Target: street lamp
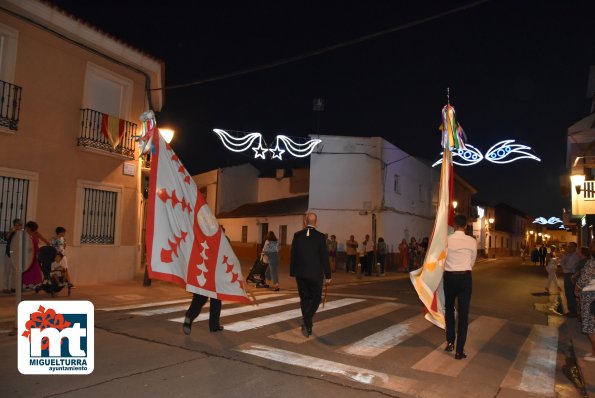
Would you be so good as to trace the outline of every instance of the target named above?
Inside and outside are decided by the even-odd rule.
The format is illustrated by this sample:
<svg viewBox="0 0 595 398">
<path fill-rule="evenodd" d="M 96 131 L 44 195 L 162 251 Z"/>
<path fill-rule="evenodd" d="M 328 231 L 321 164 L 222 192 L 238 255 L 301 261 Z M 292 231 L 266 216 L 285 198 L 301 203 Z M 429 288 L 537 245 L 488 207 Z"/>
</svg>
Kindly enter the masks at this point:
<svg viewBox="0 0 595 398">
<path fill-rule="evenodd" d="M 159 131 L 161 135 L 168 144 L 172 141 L 174 134 L 175 136 L 175 132 L 173 129 L 165 128 L 158 128 Z"/>
<path fill-rule="evenodd" d="M 490 228 L 490 224 L 493 224 L 494 222 L 494 218 L 489 218 L 488 220 L 487 218 L 486 231 L 487 238 L 486 249 L 486 257 L 489 257 L 489 249 L 491 246 Z M 495 252 L 493 256 L 494 258 L 495 256 Z"/>
</svg>

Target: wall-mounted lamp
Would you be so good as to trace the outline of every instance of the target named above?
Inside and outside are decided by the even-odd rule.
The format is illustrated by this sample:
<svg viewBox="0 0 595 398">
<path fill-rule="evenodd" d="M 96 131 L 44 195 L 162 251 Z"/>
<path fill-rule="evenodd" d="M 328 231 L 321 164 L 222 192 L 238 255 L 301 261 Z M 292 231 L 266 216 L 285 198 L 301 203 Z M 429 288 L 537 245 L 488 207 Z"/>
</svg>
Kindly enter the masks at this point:
<svg viewBox="0 0 595 398">
<path fill-rule="evenodd" d="M 158 128 L 159 131 L 164 140 L 169 144 L 172 140 L 175 133 L 175 131 L 171 129 L 163 128 Z"/>
<path fill-rule="evenodd" d="M 488 220 L 490 224 L 493 224 L 495 220 L 493 219 L 495 218 L 489 218 L 489 220 Z"/>
<path fill-rule="evenodd" d="M 458 205 L 458 202 L 457 201 L 453 201 L 452 203 L 453 209 L 457 210 L 456 209 Z"/>
</svg>

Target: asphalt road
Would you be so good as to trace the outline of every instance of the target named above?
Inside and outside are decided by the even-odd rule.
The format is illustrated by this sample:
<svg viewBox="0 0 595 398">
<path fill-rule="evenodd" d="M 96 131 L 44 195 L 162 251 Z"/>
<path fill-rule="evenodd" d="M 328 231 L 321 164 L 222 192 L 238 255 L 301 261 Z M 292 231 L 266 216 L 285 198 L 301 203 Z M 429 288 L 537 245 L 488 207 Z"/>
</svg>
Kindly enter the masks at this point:
<svg viewBox="0 0 595 398">
<path fill-rule="evenodd" d="M 477 265 L 473 275 L 474 280 L 466 360 L 458 361 L 444 351 L 444 332 L 422 319 L 423 309 L 406 275 L 387 278 L 371 278 L 331 286 L 325 307 L 316 315 L 313 336 L 306 338 L 300 334 L 297 294 L 292 288 L 278 292 L 258 292 L 259 305 L 255 307 L 224 303 L 222 321 L 226 331 L 210 334 L 206 320 L 195 321 L 190 337 L 181 332 L 181 319 L 187 306 L 188 295 L 181 293 L 174 299 L 110 306 L 95 303 L 95 371 L 87 376 L 24 376 L 16 368 L 16 336 L 0 335 L 0 383 L 3 397 L 38 396 L 83 397 L 123 396 L 132 397 L 300 397 L 310 396 L 373 397 L 379 396 L 462 397 L 578 397 L 577 391 L 560 370 L 565 361 L 567 343 L 553 318 L 535 307 L 544 307 L 551 297 L 531 295 L 543 292 L 546 278 L 545 270 L 511 259 L 483 262 Z"/>
</svg>

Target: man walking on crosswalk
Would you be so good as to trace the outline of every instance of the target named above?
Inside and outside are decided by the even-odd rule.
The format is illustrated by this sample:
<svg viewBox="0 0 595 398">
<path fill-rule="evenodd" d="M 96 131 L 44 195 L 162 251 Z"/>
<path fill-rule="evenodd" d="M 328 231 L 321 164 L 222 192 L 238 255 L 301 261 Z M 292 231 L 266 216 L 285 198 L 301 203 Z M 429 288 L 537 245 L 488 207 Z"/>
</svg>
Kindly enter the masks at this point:
<svg viewBox="0 0 595 398">
<path fill-rule="evenodd" d="M 474 238 L 465 234 L 468 219 L 463 215 L 456 215 L 454 219 L 455 227 L 455 232 L 447 237 L 447 245 L 448 249 L 445 264 L 445 269 L 443 280 L 445 299 L 445 318 L 447 343 L 445 351 L 453 351 L 456 336 L 456 346 L 455 359 L 461 360 L 467 357 L 464 350 L 467 335 L 468 323 L 468 317 L 472 288 L 472 280 L 471 271 L 475 262 L 477 253 L 477 244 Z M 458 300 L 458 325 L 455 333 L 455 300 Z"/>
<path fill-rule="evenodd" d="M 306 214 L 304 221 L 305 228 L 295 233 L 293 239 L 291 248 L 290 269 L 290 276 L 295 277 L 300 298 L 300 303 L 302 315 L 302 332 L 305 337 L 309 337 L 312 333 L 313 318 L 322 300 L 323 276 L 324 278 L 324 284 L 330 284 L 331 280 L 331 272 L 330 268 L 325 235 L 316 230 L 317 216 L 313 211 Z"/>
</svg>

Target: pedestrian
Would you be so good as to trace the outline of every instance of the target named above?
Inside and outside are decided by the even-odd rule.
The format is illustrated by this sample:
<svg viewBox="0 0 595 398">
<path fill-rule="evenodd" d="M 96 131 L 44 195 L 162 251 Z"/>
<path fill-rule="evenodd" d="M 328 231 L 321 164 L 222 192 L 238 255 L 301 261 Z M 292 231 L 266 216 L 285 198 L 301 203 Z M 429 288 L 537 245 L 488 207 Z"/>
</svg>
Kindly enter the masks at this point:
<svg viewBox="0 0 595 398">
<path fill-rule="evenodd" d="M 4 259 L 4 265 L 2 283 L 3 293 L 15 293 L 16 289 L 15 290 L 16 285 L 15 274 L 16 265 L 14 263 L 12 257 L 12 250 L 11 246 L 12 240 L 15 235 L 17 231 L 22 230 L 23 226 L 22 221 L 17 218 L 13 220 L 11 229 L 5 234 L 6 246 L 5 254 Z"/>
<path fill-rule="evenodd" d="M 559 295 L 560 302 L 555 305 L 554 311 L 558 314 L 567 314 L 569 310 L 568 302 L 566 294 L 557 277 L 557 271 L 560 264 L 560 259 L 558 255 L 558 251 L 556 246 L 552 245 L 546 258 L 546 270 L 548 274 L 548 280 L 546 288 L 550 295 L 551 296 Z"/>
<path fill-rule="evenodd" d="M 582 319 L 582 332 L 587 335 L 591 344 L 591 351 L 584 356 L 584 360 L 591 362 L 595 362 L 595 318 L 593 313 L 591 307 L 595 301 L 595 240 L 592 240 L 590 247 L 590 258 L 585 265 L 576 284 L 578 290 L 580 290 L 580 303 Z"/>
<path fill-rule="evenodd" d="M 531 261 L 532 261 L 534 266 L 536 266 L 538 261 L 539 261 L 539 255 L 538 248 L 536 247 L 534 247 L 531 252 Z"/>
<path fill-rule="evenodd" d="M 371 240 L 369 235 L 365 235 L 365 240 L 363 244 L 364 246 L 364 253 L 366 260 L 365 259 L 366 267 L 366 275 L 370 277 L 375 266 L 375 243 Z M 363 268 L 362 271 L 363 274 Z"/>
<path fill-rule="evenodd" d="M 336 266 L 337 244 L 336 237 L 335 235 L 331 235 L 329 240 L 327 240 L 327 248 L 329 256 L 329 260 L 331 271 L 331 272 L 335 272 L 336 270 Z"/>
<path fill-rule="evenodd" d="M 56 234 L 51 240 L 51 245 L 55 248 L 57 253 L 61 254 L 62 258 L 61 259 L 60 265 L 63 269 L 68 270 L 68 263 L 65 251 L 66 245 L 65 237 L 66 229 L 60 226 L 55 229 Z M 74 286 L 70 280 L 70 276 L 66 270 L 66 280 L 69 288 L 74 288 Z"/>
<path fill-rule="evenodd" d="M 302 315 L 301 329 L 304 336 L 308 337 L 312 334 L 313 318 L 322 300 L 322 294 L 323 282 L 326 286 L 331 283 L 331 274 L 325 238 L 323 234 L 316 230 L 317 220 L 317 215 L 312 212 L 308 212 L 304 219 L 305 228 L 295 233 L 292 241 L 290 261 L 290 275 L 296 278 Z"/>
<path fill-rule="evenodd" d="M 577 315 L 576 300 L 574 294 L 574 284 L 572 280 L 572 277 L 576 272 L 582 257 L 577 253 L 577 244 L 574 242 L 569 242 L 567 248 L 567 253 L 562 258 L 560 262 L 564 277 L 564 290 L 568 303 L 568 317 L 576 317 Z"/>
<path fill-rule="evenodd" d="M 455 349 L 455 337 L 456 343 L 455 359 L 459 360 L 467 357 L 464 351 L 465 344 L 467 336 L 469 308 L 472 290 L 472 269 L 474 265 L 477 253 L 477 244 L 474 238 L 465 234 L 468 219 L 463 215 L 455 215 L 455 232 L 447 238 L 447 252 L 443 282 L 445 298 L 446 344 L 445 351 L 450 352 Z M 458 301 L 458 324 L 455 332 L 455 301 Z"/>
<path fill-rule="evenodd" d="M 540 266 L 545 266 L 545 262 L 547 254 L 547 249 L 545 245 L 541 245 L 538 250 L 539 260 L 540 262 Z"/>
<path fill-rule="evenodd" d="M 357 241 L 355 241 L 354 235 L 350 235 L 350 239 L 346 241 L 346 253 L 347 259 L 346 268 L 346 272 L 355 273 L 356 266 L 357 260 L 357 250 L 359 245 Z"/>
<path fill-rule="evenodd" d="M 399 250 L 400 260 L 401 269 L 404 273 L 408 271 L 408 264 L 409 248 L 407 242 L 405 238 L 403 238 L 399 246 Z"/>
<path fill-rule="evenodd" d="M 273 231 L 269 231 L 262 249 L 263 255 L 266 259 L 265 263 L 268 263 L 268 266 L 266 270 L 265 275 L 267 281 L 266 285 L 269 285 L 273 291 L 280 291 L 279 284 L 279 244 L 278 240 Z"/>
<path fill-rule="evenodd" d="M 42 283 L 43 276 L 40 264 L 38 260 L 39 246 L 40 241 L 44 242 L 47 246 L 51 243 L 38 231 L 39 227 L 35 221 L 28 221 L 25 225 L 25 230 L 31 240 L 33 249 L 33 257 L 31 262 L 27 269 L 22 272 L 22 283 L 26 289 L 30 289 L 35 285 Z"/>
<path fill-rule="evenodd" d="M 367 255 L 366 257 L 367 249 L 367 243 L 365 239 L 364 240 L 358 249 L 358 263 L 360 267 L 359 273 L 359 277 L 364 276 L 362 275 L 367 274 Z"/>
<path fill-rule="evenodd" d="M 377 259 L 379 264 L 379 268 L 380 276 L 385 276 L 385 263 L 387 251 L 387 247 L 383 237 L 379 237 L 378 239 L 377 250 Z"/>
<path fill-rule="evenodd" d="M 411 237 L 409 245 L 409 263 L 410 271 L 414 270 L 419 268 L 420 265 L 418 259 L 419 249 L 418 244 L 415 238 L 416 237 Z"/>
<path fill-rule="evenodd" d="M 191 332 L 192 323 L 198 316 L 208 297 L 200 294 L 193 293 L 192 301 L 185 315 L 183 326 L 183 331 L 185 335 L 189 335 Z M 210 298 L 209 319 L 209 328 L 210 332 L 218 332 L 224 330 L 224 327 L 219 323 L 222 304 L 220 300 L 212 297 Z"/>
</svg>

